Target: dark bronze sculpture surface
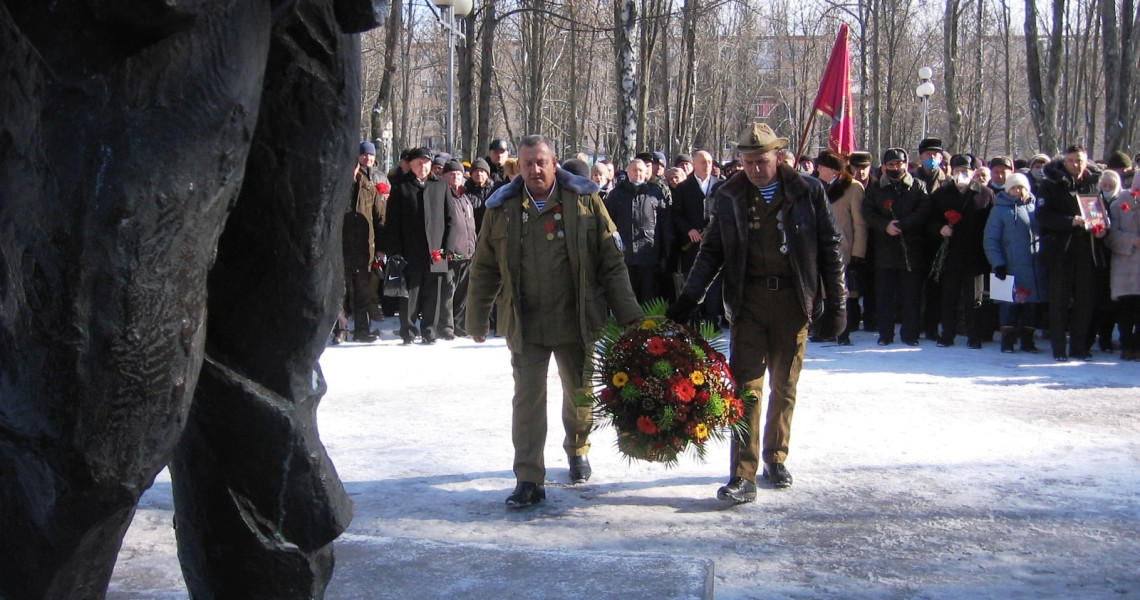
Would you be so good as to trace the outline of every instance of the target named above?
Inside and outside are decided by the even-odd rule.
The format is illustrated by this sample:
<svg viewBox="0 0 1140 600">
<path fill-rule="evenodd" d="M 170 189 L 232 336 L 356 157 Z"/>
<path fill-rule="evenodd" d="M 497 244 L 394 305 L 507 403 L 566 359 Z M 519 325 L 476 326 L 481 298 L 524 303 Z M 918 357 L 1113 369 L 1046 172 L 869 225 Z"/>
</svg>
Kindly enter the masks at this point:
<svg viewBox="0 0 1140 600">
<path fill-rule="evenodd" d="M 321 598 L 333 570 L 332 543 L 351 520 L 352 506 L 317 434 L 315 413 L 326 387 L 318 363 L 343 291 L 339 228 L 348 197 L 358 138 L 359 46 L 354 34 L 377 25 L 386 10 L 378 0 L 0 0 L 0 599 L 102 598 L 139 498 L 166 464 L 171 465 L 179 555 L 192 599 Z"/>
</svg>

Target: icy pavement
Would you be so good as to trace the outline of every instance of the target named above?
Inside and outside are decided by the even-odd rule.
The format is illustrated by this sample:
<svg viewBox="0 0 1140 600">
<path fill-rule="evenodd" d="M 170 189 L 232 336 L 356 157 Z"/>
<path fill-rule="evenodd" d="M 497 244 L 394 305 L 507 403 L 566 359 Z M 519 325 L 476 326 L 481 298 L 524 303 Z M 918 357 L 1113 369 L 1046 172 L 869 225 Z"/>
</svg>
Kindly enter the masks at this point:
<svg viewBox="0 0 1140 600">
<path fill-rule="evenodd" d="M 756 503 L 731 507 L 713 498 L 728 475 L 728 446 L 713 445 L 704 464 L 688 456 L 675 468 L 626 460 L 616 453 L 614 432 L 606 427 L 593 435 L 593 478 L 586 485 L 568 486 L 557 401 L 550 404 L 547 449 L 547 502 L 533 509 L 507 510 L 502 503 L 513 487 L 510 417 L 511 377 L 508 353 L 501 337 L 481 345 L 465 340 L 401 347 L 390 318 L 379 343 L 329 347 L 321 361 L 330 389 L 319 410 L 321 435 L 357 507 L 347 540 L 401 538 L 518 550 L 663 554 L 715 564 L 715 598 L 1140 598 L 1140 363 L 1121 363 L 1116 355 L 1095 353 L 1093 362 L 1055 363 L 1049 353 L 1004 355 L 991 343 L 981 350 L 933 345 L 877 347 L 874 334 L 856 333 L 853 347 L 811 344 L 801 380 L 788 465 L 796 484 L 787 490 L 761 489 Z M 165 471 L 144 497 L 121 551 L 109 598 L 186 598 L 175 555 L 169 480 Z M 350 569 L 339 563 L 329 594 L 351 588 Z M 544 598 L 543 590 L 531 588 L 502 596 Z M 558 379 L 551 366 L 550 397 L 558 398 Z M 618 576 L 604 568 L 582 577 Z M 392 556 L 393 563 L 412 565 L 404 556 Z"/>
</svg>

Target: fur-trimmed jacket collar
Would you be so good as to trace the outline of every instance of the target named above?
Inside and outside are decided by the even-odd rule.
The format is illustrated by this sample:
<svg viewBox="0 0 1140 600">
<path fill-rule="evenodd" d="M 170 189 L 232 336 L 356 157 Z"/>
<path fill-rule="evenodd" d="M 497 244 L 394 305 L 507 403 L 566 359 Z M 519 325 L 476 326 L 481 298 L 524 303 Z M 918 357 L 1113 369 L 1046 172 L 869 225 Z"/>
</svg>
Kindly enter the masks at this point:
<svg viewBox="0 0 1140 600">
<path fill-rule="evenodd" d="M 579 195 L 587 195 L 596 194 L 599 190 L 598 186 L 591 179 L 579 176 L 558 167 L 556 171 L 556 185 L 567 189 Z M 486 204 L 487 208 L 495 208 L 501 206 L 506 199 L 523 192 L 525 185 L 522 175 L 518 175 L 509 183 L 499 188 L 487 199 Z"/>
</svg>

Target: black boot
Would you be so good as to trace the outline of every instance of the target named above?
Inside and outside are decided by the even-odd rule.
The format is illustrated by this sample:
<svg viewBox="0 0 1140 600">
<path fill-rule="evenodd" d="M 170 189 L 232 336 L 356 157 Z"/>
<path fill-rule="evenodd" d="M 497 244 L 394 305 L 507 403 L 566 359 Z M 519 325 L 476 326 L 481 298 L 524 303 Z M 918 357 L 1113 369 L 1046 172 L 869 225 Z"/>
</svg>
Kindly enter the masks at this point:
<svg viewBox="0 0 1140 600">
<path fill-rule="evenodd" d="M 1015 350 L 1015 345 L 1017 338 L 1014 327 L 1004 326 L 1000 328 L 1001 336 L 1001 353 L 1013 353 Z"/>
<path fill-rule="evenodd" d="M 1031 327 L 1025 327 L 1021 329 L 1020 346 L 1021 351 L 1035 354 L 1039 352 L 1034 340 L 1035 329 Z"/>
</svg>

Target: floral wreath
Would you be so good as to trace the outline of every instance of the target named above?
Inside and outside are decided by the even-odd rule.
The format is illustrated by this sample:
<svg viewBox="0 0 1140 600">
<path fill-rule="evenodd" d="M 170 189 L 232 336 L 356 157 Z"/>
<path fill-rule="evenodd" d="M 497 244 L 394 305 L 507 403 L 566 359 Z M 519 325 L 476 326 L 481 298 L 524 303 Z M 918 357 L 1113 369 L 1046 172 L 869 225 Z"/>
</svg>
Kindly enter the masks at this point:
<svg viewBox="0 0 1140 600">
<path fill-rule="evenodd" d="M 755 404 L 755 394 L 751 392 L 744 398 L 738 396 L 723 351 L 726 341 L 711 323 L 703 323 L 698 333 L 663 317 L 666 303 L 656 299 L 644 307 L 647 316 L 624 329 L 611 320 L 595 347 L 593 361 L 596 390 L 591 399 L 598 428 L 608 422 L 618 431 L 618 450 L 628 458 L 674 464 L 680 454 L 692 447 L 702 460 L 709 440 L 723 440 L 728 432 L 739 438 L 746 432 L 747 423 L 743 418 L 747 405 Z"/>
</svg>

